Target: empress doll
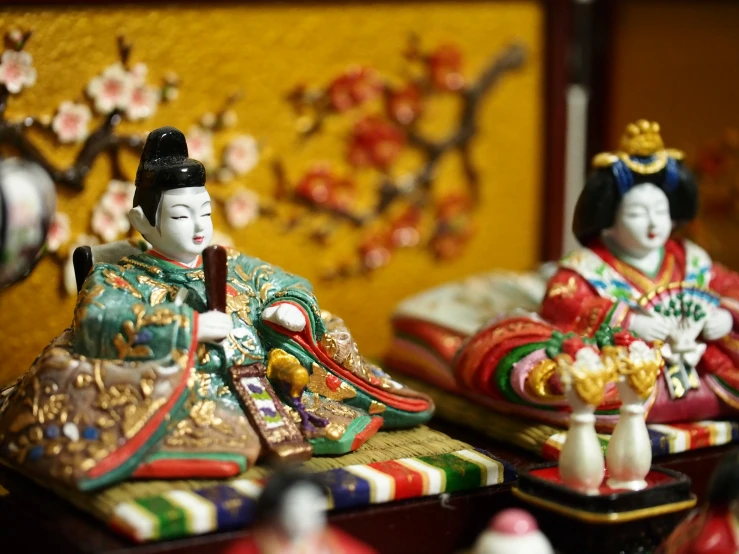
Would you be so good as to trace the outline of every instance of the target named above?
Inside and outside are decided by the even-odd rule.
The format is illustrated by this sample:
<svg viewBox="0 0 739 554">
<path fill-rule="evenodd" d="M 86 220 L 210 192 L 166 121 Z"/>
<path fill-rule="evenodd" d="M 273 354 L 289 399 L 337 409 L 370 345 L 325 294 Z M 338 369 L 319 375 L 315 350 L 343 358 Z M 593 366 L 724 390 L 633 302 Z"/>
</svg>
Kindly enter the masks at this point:
<svg viewBox="0 0 739 554">
<path fill-rule="evenodd" d="M 735 410 L 739 403 L 739 276 L 713 261 L 702 248 L 688 240 L 670 238 L 674 229 L 696 217 L 698 199 L 695 178 L 683 164 L 683 153 L 664 147 L 657 124 L 642 120 L 627 127 L 620 152 L 599 154 L 576 206 L 573 230 L 582 247 L 563 258 L 549 281 L 538 313 L 521 313 L 497 319 L 468 336 L 419 318 L 395 317 L 396 343 L 388 359 L 396 367 L 410 363 L 415 376 L 443 374 L 429 362 L 429 352 L 448 363 L 453 384 L 446 380 L 446 387 L 481 400 L 486 406 L 549 422 L 564 423 L 567 409 L 553 361 L 566 337 L 578 335 L 601 346 L 612 340 L 612 330 L 625 330 L 648 341 L 663 340 L 666 363 L 654 392 L 645 400 L 648 422 L 681 422 L 715 418 Z M 619 401 L 614 384 L 610 386 L 596 414 L 600 428 L 613 426 L 617 418 Z M 403 336 L 409 336 L 426 350 L 415 356 L 403 344 Z M 420 361 L 413 370 L 413 359 Z"/>
</svg>

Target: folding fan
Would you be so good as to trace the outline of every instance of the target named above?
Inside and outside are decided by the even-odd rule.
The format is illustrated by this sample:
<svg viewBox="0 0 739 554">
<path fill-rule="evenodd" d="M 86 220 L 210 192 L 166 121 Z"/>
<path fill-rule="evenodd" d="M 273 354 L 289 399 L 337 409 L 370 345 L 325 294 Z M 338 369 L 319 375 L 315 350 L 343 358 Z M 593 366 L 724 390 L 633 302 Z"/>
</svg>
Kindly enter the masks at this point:
<svg viewBox="0 0 739 554">
<path fill-rule="evenodd" d="M 707 319 L 720 302 L 719 297 L 711 291 L 689 283 L 681 282 L 672 284 L 651 292 L 641 298 L 639 304 L 645 312 L 663 317 L 667 322 L 670 328 L 666 342 L 669 348 L 662 351 L 669 366 L 665 371 L 665 378 L 672 398 L 681 398 L 687 390 L 699 388 L 699 379 L 695 368 L 705 349 L 705 344 L 699 343 L 697 339 Z"/>
</svg>

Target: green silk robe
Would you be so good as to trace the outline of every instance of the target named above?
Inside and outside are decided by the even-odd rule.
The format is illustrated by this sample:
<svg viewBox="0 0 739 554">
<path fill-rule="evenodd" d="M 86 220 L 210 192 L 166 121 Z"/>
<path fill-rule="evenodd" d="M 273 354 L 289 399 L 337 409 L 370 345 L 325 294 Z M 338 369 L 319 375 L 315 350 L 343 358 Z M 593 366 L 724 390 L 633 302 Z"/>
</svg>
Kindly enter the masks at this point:
<svg viewBox="0 0 739 554">
<path fill-rule="evenodd" d="M 319 310 L 309 282 L 259 260 L 228 250 L 227 310 L 235 328 L 221 344 L 197 343 L 198 315 L 207 310 L 203 267 L 188 268 L 150 252 L 125 257 L 116 264 L 95 264 L 78 297 L 73 326 L 48 346 L 25 376 L 0 401 L 0 456 L 33 476 L 58 480 L 87 491 L 131 477 L 152 478 L 226 477 L 239 474 L 261 457 L 301 460 L 313 455 L 346 453 L 357 448 L 382 425 L 388 428 L 409 427 L 429 420 L 434 410 L 429 398 L 409 390 L 363 359 L 342 320 Z M 290 302 L 305 314 L 306 328 L 295 333 L 261 319 L 263 311 L 272 304 Z M 286 381 L 280 373 L 269 376 L 271 354 L 276 352 L 309 381 Z M 329 424 L 306 429 L 294 401 L 300 397 L 303 410 Z"/>
</svg>

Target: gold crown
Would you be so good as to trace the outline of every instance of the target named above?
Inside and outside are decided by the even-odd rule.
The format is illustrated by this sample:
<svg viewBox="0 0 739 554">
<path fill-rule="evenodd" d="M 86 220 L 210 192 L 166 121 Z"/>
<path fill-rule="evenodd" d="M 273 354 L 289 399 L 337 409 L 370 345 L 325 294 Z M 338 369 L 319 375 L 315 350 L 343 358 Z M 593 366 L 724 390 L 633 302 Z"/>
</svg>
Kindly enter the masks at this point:
<svg viewBox="0 0 739 554">
<path fill-rule="evenodd" d="M 664 149 L 664 144 L 660 134 L 660 125 L 656 122 L 652 122 L 642 119 L 634 123 L 631 123 L 627 126 L 621 141 L 621 147 L 624 152 L 630 156 L 650 156 Z"/>
<path fill-rule="evenodd" d="M 621 152 L 606 152 L 598 154 L 593 158 L 593 168 L 609 167 L 621 159 L 629 169 L 640 174 L 652 174 L 662 170 L 666 166 L 668 159 L 682 160 L 684 156 L 683 152 L 673 149 L 665 149 L 660 133 L 660 127 L 658 123 L 642 119 L 627 125 L 621 141 Z M 639 160 L 638 157 L 653 157 L 653 159 L 646 161 Z"/>
</svg>

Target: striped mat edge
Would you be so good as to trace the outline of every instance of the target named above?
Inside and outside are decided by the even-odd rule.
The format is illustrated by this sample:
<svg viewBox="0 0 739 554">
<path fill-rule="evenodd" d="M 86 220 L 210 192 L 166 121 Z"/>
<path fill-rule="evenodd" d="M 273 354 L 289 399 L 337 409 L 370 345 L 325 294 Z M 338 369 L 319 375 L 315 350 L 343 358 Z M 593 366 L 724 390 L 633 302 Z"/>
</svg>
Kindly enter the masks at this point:
<svg viewBox="0 0 739 554">
<path fill-rule="evenodd" d="M 653 456 L 659 456 L 680 453 L 712 446 L 719 446 L 739 441 L 739 422 L 731 421 L 717 421 L 708 420 L 696 422 L 679 424 L 648 424 L 647 428 L 651 443 Z M 563 430 L 550 436 L 541 447 L 541 455 L 545 458 L 551 460 L 557 460 L 566 437 L 567 432 Z M 610 438 L 610 434 L 597 434 L 605 453 Z"/>
<path fill-rule="evenodd" d="M 470 448 L 449 453 L 398 459 L 390 461 L 348 466 L 320 472 L 328 484 L 330 496 L 329 504 L 333 510 L 475 489 L 516 480 L 516 474 L 512 466 L 499 460 L 484 450 Z M 262 490 L 263 480 L 234 479 L 225 483 L 192 490 L 171 490 L 160 494 L 138 498 L 117 504 L 108 523 L 111 528 L 137 542 L 167 540 L 222 530 L 242 528 L 254 521 L 256 500 Z"/>
</svg>

